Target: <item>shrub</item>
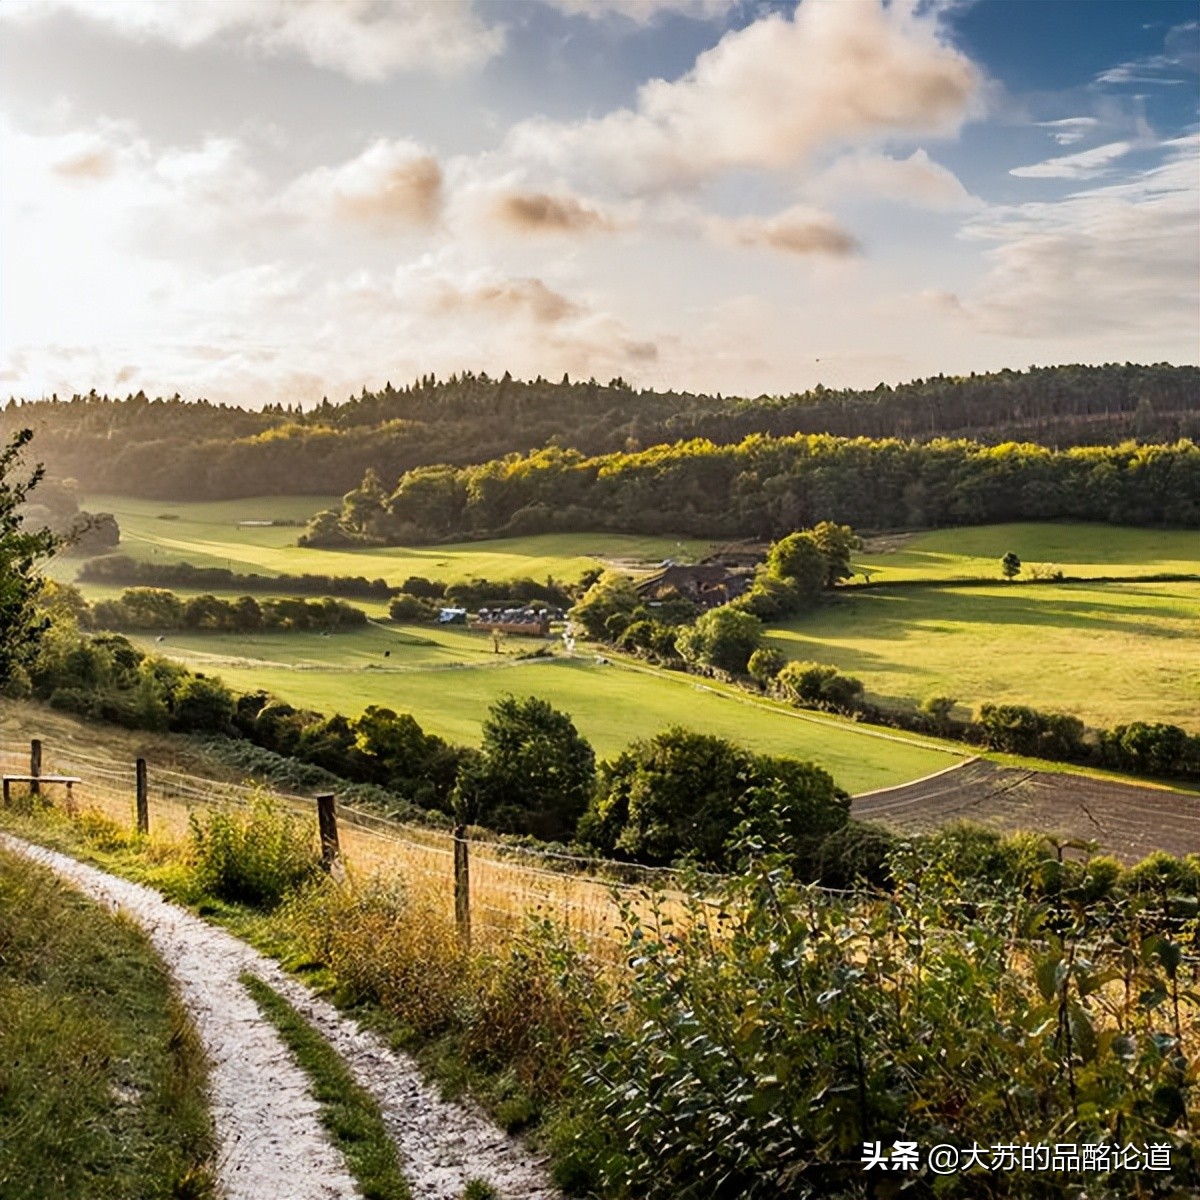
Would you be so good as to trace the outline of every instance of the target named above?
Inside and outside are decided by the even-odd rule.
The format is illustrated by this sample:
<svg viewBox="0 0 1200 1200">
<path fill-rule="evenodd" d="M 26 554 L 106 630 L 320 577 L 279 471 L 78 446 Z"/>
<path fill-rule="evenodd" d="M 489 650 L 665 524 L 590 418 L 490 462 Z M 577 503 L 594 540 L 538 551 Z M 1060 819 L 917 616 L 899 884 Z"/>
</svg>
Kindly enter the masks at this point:
<svg viewBox="0 0 1200 1200">
<path fill-rule="evenodd" d="M 389 605 L 389 615 L 392 620 L 398 622 L 424 621 L 431 620 L 435 613 L 434 607 L 431 603 L 412 594 L 402 593 L 393 598 Z"/>
<path fill-rule="evenodd" d="M 189 820 L 194 878 L 199 889 L 218 898 L 263 909 L 273 909 L 291 893 L 315 876 L 321 865 L 313 823 L 285 809 L 266 793 L 255 796 L 248 810 L 214 809 L 201 818 L 194 813 Z"/>
<path fill-rule="evenodd" d="M 765 687 L 772 683 L 787 664 L 788 660 L 784 652 L 773 646 L 760 646 L 749 658 L 747 668 L 748 673 L 756 682 Z"/>
<path fill-rule="evenodd" d="M 1017 705 L 996 705 L 988 703 L 980 707 L 978 719 L 988 746 L 993 749 L 1016 754 L 1044 757 L 1059 760 L 1069 760 L 1087 757 L 1087 750 L 1084 744 L 1084 725 L 1078 718 L 1065 714 L 1043 713 L 1027 706 Z"/>
<path fill-rule="evenodd" d="M 762 637 L 762 622 L 752 614 L 724 604 L 701 615 L 692 626 L 685 628 L 676 638 L 676 646 L 681 656 L 688 662 L 707 665 L 735 674 L 745 674 L 751 656 L 759 647 Z"/>
<path fill-rule="evenodd" d="M 831 833 L 821 844 L 816 858 L 817 878 L 821 884 L 831 888 L 848 889 L 863 883 L 878 887 L 886 886 L 890 879 L 887 862 L 898 841 L 896 835 L 881 825 L 851 819 L 842 828 Z"/>
<path fill-rule="evenodd" d="M 187 678 L 177 693 L 171 723 L 173 730 L 189 733 L 228 733 L 232 728 L 237 705 L 230 690 L 218 680 L 199 675 L 194 675 Z"/>
<path fill-rule="evenodd" d="M 1162 776 L 1183 774 L 1189 739 L 1184 730 L 1176 726 L 1162 723 L 1135 722 L 1104 731 L 1100 734 L 1100 752 L 1103 763 L 1118 769 Z"/>
<path fill-rule="evenodd" d="M 831 708 L 840 711 L 852 711 L 863 691 L 863 685 L 858 679 L 840 674 L 834 666 L 812 662 L 789 662 L 776 677 L 777 688 L 787 699 L 796 704 Z"/>
<path fill-rule="evenodd" d="M 723 869 L 735 858 L 735 834 L 760 837 L 806 865 L 811 859 L 816 842 L 846 821 L 849 801 L 823 770 L 794 759 L 754 754 L 719 737 L 675 727 L 629 747 L 613 761 L 602 764 L 594 803 L 578 827 L 581 843 L 649 865 L 666 865 L 686 855 L 702 866 Z"/>
</svg>

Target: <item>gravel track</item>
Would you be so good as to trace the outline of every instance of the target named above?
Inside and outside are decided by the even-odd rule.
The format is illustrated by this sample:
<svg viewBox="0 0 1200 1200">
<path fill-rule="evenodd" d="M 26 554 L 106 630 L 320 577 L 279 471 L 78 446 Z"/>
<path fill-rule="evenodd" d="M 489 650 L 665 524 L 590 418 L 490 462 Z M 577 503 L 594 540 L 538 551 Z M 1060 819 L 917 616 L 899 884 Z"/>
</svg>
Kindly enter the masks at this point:
<svg viewBox="0 0 1200 1200">
<path fill-rule="evenodd" d="M 143 927 L 173 974 L 211 1064 L 211 1100 L 219 1150 L 218 1172 L 227 1200 L 346 1200 L 359 1195 L 339 1155 L 325 1134 L 307 1080 L 239 980 L 246 970 L 276 989 L 332 1043 L 358 1081 L 380 1104 L 386 1125 L 395 1140 L 415 1200 L 458 1200 L 470 1178 L 490 1181 L 507 1200 L 555 1200 L 558 1196 L 539 1163 L 476 1108 L 444 1102 L 423 1080 L 411 1059 L 393 1052 L 379 1037 L 360 1028 L 248 945 L 164 899 L 152 889 L 115 877 L 57 852 L 0 833 L 0 845 L 50 868 L 85 894 L 115 910 L 124 910 Z"/>
</svg>

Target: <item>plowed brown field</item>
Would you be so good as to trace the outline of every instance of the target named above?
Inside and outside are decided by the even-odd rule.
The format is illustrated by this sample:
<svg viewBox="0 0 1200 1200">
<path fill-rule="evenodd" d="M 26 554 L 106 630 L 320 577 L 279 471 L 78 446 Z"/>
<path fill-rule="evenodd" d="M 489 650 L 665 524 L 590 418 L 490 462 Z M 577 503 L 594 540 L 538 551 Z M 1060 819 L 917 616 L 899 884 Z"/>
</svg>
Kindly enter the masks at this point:
<svg viewBox="0 0 1200 1200">
<path fill-rule="evenodd" d="M 982 760 L 972 760 L 937 775 L 907 785 L 859 796 L 852 801 L 852 814 L 856 819 L 878 821 L 903 832 L 921 833 L 958 821 L 971 821 L 1007 832 L 1030 830 L 1093 841 L 1128 865 L 1158 849 L 1178 855 L 1200 852 L 1200 794 L 1081 775 L 1042 772 L 1004 767 Z"/>
</svg>

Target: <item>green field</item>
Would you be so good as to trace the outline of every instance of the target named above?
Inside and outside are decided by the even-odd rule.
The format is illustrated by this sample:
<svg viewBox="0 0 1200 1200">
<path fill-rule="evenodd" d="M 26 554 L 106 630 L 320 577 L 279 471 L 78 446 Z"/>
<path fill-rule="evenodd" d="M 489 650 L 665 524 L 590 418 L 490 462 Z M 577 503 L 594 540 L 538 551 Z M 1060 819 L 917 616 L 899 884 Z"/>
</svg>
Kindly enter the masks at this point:
<svg viewBox="0 0 1200 1200">
<path fill-rule="evenodd" d="M 1006 584 L 991 587 L 843 591 L 832 605 L 768 634 L 789 656 L 827 662 L 864 680 L 869 699 L 887 706 L 911 706 L 934 694 L 957 696 L 963 711 L 992 700 L 1076 713 L 1091 726 L 1158 719 L 1200 729 L 1200 587 L 1193 584 Z M 770 706 L 728 699 L 678 676 L 640 673 L 588 661 L 518 662 L 515 655 L 532 647 L 510 638 L 497 657 L 488 638 L 458 629 L 375 625 L 351 633 L 231 636 L 173 633 L 147 646 L 223 676 L 237 689 L 267 688 L 293 702 L 323 711 L 359 712 L 371 702 L 411 710 L 427 728 L 458 741 L 475 742 L 489 703 L 505 693 L 538 694 L 571 713 L 602 755 L 673 723 L 684 723 L 772 751 L 812 755 L 853 791 L 900 782 L 946 764 L 938 753 L 868 738 L 843 723 L 818 726 Z M 435 546 L 313 551 L 297 547 L 298 526 L 244 526 L 242 520 L 302 520 L 335 498 L 277 497 L 189 505 L 91 496 L 88 506 L 114 512 L 122 528 L 121 552 L 145 559 L 224 566 L 239 572 L 363 575 L 397 584 L 413 573 L 447 581 L 470 577 L 571 579 L 599 563 L 641 564 L 700 557 L 709 546 L 701 541 L 599 534 L 559 534 Z M 1200 541 L 1194 532 L 1139 530 L 1082 524 L 1015 524 L 946 530 L 878 540 L 855 559 L 877 581 L 997 577 L 1000 557 L 1010 548 L 1027 563 L 1053 564 L 1074 575 L 1124 575 L 1195 572 Z M 72 578 L 79 560 L 61 559 L 54 566 L 58 578 Z M 376 618 L 386 613 L 383 604 L 354 601 Z M 85 587 L 93 600 L 121 589 Z"/>
<path fill-rule="evenodd" d="M 869 571 L 872 582 L 918 579 L 1000 578 L 999 560 L 1009 551 L 1016 553 L 1025 567 L 1021 577 L 1028 577 L 1030 564 L 1061 567 L 1065 574 L 1081 576 L 1123 576 L 1165 573 L 1200 573 L 1200 536 L 1195 531 L 1143 529 L 1081 523 L 1016 523 L 951 529 L 874 539 L 853 558 L 856 569 Z"/>
<path fill-rule="evenodd" d="M 953 696 L 971 710 L 986 701 L 1028 704 L 1042 709 L 1073 713 L 1094 727 L 1138 720 L 1165 721 L 1200 730 L 1200 585 L 1120 583 L 879 590 L 844 594 L 825 609 L 769 631 L 769 641 L 791 657 L 826 662 L 864 681 L 868 698 L 884 705 L 910 705 L 934 694 Z"/>
<path fill-rule="evenodd" d="M 397 585 L 412 574 L 450 582 L 477 576 L 500 581 L 524 576 L 572 581 L 601 560 L 651 564 L 668 557 L 685 562 L 707 554 L 710 544 L 702 540 L 611 534 L 555 534 L 431 546 L 352 549 L 309 549 L 296 546 L 301 526 L 244 526 L 238 522 L 256 520 L 305 520 L 315 512 L 341 502 L 335 497 L 270 497 L 206 503 L 175 503 L 96 495 L 85 500 L 89 510 L 113 512 L 121 528 L 121 542 L 116 551 L 138 559 L 229 568 L 238 573 L 359 575 Z M 80 560 L 61 557 L 55 564 L 54 576 L 65 581 L 73 579 Z"/>
<path fill-rule="evenodd" d="M 282 634 L 251 637 L 172 633 L 161 644 L 144 637 L 141 644 L 221 677 L 236 690 L 265 689 L 294 704 L 325 712 L 359 713 L 370 703 L 412 712 L 426 729 L 456 742 L 477 743 L 489 704 L 507 694 L 537 695 L 569 713 L 601 756 L 613 755 L 634 739 L 647 737 L 675 723 L 723 736 L 761 751 L 810 758 L 825 766 L 846 790 L 858 792 L 908 781 L 956 762 L 953 753 L 875 734 L 849 723 L 799 713 L 679 674 L 636 669 L 590 657 L 520 660 L 516 652 L 538 646 L 509 639 L 501 656 L 493 653 L 490 638 L 460 630 L 431 632 L 425 627 L 374 627 L 324 638 L 317 634 Z"/>
</svg>

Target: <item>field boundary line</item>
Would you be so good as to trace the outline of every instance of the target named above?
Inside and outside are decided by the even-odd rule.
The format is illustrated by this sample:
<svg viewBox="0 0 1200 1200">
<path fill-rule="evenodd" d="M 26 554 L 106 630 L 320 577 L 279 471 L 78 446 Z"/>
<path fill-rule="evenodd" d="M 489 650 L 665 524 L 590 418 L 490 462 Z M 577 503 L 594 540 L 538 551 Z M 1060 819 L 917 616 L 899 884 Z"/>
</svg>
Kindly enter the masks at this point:
<svg viewBox="0 0 1200 1200">
<path fill-rule="evenodd" d="M 981 761 L 988 761 L 975 754 L 970 757 L 922 777 L 905 783 L 890 786 L 852 795 L 851 801 L 861 800 L 903 790 L 927 782 Z"/>
<path fill-rule="evenodd" d="M 694 686 L 702 686 L 722 697 L 751 707 L 765 709 L 780 715 L 826 728 L 832 728 L 859 735 L 965 758 L 971 756 L 971 751 L 934 742 L 905 737 L 869 727 L 854 721 L 839 721 L 827 715 L 819 716 L 811 712 L 784 707 L 765 697 L 761 699 L 752 696 L 739 694 L 736 690 L 725 691 L 713 686 L 721 681 L 707 680 Z M 672 672 L 616 655 L 604 654 L 611 665 L 668 679 L 674 678 L 697 680 L 704 678 L 684 672 Z M 723 685 L 732 689 L 736 685 Z"/>
</svg>

